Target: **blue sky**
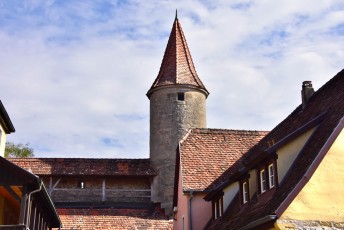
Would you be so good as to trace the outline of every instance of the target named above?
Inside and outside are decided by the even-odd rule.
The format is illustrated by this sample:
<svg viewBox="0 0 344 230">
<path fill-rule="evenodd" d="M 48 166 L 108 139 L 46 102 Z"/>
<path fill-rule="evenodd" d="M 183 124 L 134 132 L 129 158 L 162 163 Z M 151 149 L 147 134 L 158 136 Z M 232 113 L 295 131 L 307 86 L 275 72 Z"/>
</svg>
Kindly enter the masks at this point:
<svg viewBox="0 0 344 230">
<path fill-rule="evenodd" d="M 316 90 L 343 68 L 344 52 L 344 2 L 340 0 L 299 1 L 281 0 L 252 1 L 248 0 L 210 1 L 128 1 L 94 0 L 73 1 L 43 0 L 10 1 L 0 0 L 0 97 L 7 110 L 16 129 L 16 133 L 9 135 L 8 140 L 17 143 L 29 143 L 34 149 L 37 157 L 69 157 L 140 158 L 149 156 L 149 100 L 145 95 L 158 73 L 174 18 L 176 8 L 198 73 L 210 93 L 207 103 L 207 126 L 211 128 L 270 130 L 292 111 L 301 101 L 300 93 L 302 81 L 311 79 Z"/>
</svg>

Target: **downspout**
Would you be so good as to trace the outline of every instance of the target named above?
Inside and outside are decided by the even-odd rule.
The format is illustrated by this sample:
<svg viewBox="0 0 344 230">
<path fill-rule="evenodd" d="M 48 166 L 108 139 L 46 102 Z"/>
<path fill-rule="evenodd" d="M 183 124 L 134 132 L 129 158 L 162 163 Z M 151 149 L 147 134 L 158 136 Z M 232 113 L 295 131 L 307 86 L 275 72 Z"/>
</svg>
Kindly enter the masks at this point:
<svg viewBox="0 0 344 230">
<path fill-rule="evenodd" d="M 30 202 L 31 200 L 31 195 L 33 195 L 33 194 L 41 191 L 42 190 L 42 186 L 43 182 L 41 180 L 40 182 L 40 186 L 39 188 L 35 190 L 30 192 L 28 196 L 28 209 L 26 218 L 26 222 L 25 226 L 26 224 L 27 229 L 29 229 L 29 220 L 31 213 L 31 209 L 32 207 L 30 203 L 32 202 Z"/>
<path fill-rule="evenodd" d="M 192 230 L 192 210 L 191 212 L 192 208 L 192 205 L 193 191 L 190 191 L 189 207 L 189 230 Z"/>
</svg>

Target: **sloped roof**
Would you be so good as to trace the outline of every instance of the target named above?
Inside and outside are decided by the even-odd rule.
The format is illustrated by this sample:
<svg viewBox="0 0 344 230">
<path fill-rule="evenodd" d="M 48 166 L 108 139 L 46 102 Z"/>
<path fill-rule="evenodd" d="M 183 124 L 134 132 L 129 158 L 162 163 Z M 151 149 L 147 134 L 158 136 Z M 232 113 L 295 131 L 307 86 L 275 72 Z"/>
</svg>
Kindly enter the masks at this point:
<svg viewBox="0 0 344 230">
<path fill-rule="evenodd" d="M 265 131 L 230 130 L 212 129 L 192 129 L 180 143 L 180 162 L 182 177 L 183 191 L 206 191 L 223 182 L 223 178 L 236 172 L 242 165 L 241 157 L 246 151 L 258 142 L 261 138 L 268 133 Z M 227 169 L 231 167 L 228 171 Z"/>
<path fill-rule="evenodd" d="M 344 126 L 344 69 L 334 77 L 316 92 L 313 95 L 304 109 L 300 105 L 284 120 L 278 125 L 265 137 L 245 155 L 245 161 L 248 166 L 262 156 L 267 155 L 268 142 L 272 140 L 277 143 L 284 138 L 307 123 L 320 117 L 319 124 L 317 128 L 304 147 L 283 181 L 276 190 L 273 190 L 268 199 L 259 199 L 255 198 L 248 203 L 246 208 L 239 209 L 239 199 L 233 201 L 232 208 L 229 212 L 215 222 L 209 229 L 239 229 L 255 221 L 266 217 L 270 215 L 274 215 L 278 218 L 302 188 L 308 182 L 303 178 L 307 173 L 307 177 L 311 176 Z"/>
<path fill-rule="evenodd" d="M 181 26 L 177 17 L 176 16 L 173 26 L 164 55 L 160 69 L 158 75 L 147 94 L 148 98 L 156 88 L 165 86 L 178 85 L 186 85 L 190 87 L 194 87 L 200 89 L 207 95 L 209 94 L 205 87 L 199 78 L 195 69 L 189 49 L 183 32 Z"/>
<path fill-rule="evenodd" d="M 105 208 L 100 209 L 80 208 L 58 208 L 57 210 L 62 221 L 62 230 L 91 229 L 95 230 L 114 229 L 173 229 L 173 222 L 168 220 L 166 216 L 162 213 L 158 211 L 153 209 L 141 208 L 133 209 Z"/>
<path fill-rule="evenodd" d="M 107 176 L 153 176 L 157 173 L 151 168 L 149 159 L 109 159 L 87 158 L 8 158 L 11 162 L 37 175 L 64 175 L 73 176 L 84 175 Z"/>
</svg>

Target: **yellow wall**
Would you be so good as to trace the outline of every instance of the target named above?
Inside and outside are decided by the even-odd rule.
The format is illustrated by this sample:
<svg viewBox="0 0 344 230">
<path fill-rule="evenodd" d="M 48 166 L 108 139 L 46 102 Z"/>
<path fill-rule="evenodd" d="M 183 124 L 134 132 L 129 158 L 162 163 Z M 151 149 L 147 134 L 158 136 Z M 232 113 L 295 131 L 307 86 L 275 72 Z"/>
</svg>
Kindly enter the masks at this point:
<svg viewBox="0 0 344 230">
<path fill-rule="evenodd" d="M 252 170 L 250 171 L 249 172 L 250 176 L 249 181 L 249 194 L 251 199 L 253 196 L 257 191 L 257 183 L 256 170 Z"/>
<path fill-rule="evenodd" d="M 225 188 L 224 187 L 223 193 L 224 191 L 223 202 L 223 208 L 225 212 L 228 206 L 232 201 L 236 194 L 238 193 L 239 189 L 239 183 L 237 182 L 235 183 L 233 183 Z"/>
<path fill-rule="evenodd" d="M 277 162 L 278 180 L 279 184 L 282 181 L 288 170 L 303 147 L 313 132 L 314 132 L 315 128 L 313 128 L 308 131 L 304 133 L 289 143 L 283 146 L 279 149 L 277 151 L 278 157 Z M 256 174 L 251 174 L 251 178 L 254 175 Z"/>
<path fill-rule="evenodd" d="M 344 130 L 340 134 L 322 161 L 317 169 L 308 182 L 283 214 L 280 219 L 291 220 L 308 220 L 325 221 L 344 222 L 344 145 Z"/>
<path fill-rule="evenodd" d="M 6 140 L 6 136 L 5 132 L 1 126 L 0 124 L 1 133 L 0 140 L 0 156 L 4 157 L 5 146 Z"/>
</svg>

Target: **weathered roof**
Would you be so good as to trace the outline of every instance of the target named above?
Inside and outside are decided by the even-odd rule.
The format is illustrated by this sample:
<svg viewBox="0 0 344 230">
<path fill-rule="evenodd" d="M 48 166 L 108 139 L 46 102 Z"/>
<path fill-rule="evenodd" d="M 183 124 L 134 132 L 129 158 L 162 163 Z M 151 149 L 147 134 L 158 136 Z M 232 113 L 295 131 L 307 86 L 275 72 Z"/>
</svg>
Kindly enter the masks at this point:
<svg viewBox="0 0 344 230">
<path fill-rule="evenodd" d="M 65 175 L 70 176 L 83 175 L 106 176 L 153 176 L 157 173 L 151 168 L 149 159 L 109 159 L 87 158 L 8 158 L 11 162 L 37 175 Z"/>
<path fill-rule="evenodd" d="M 222 182 L 225 177 L 234 173 L 238 168 L 242 167 L 241 157 L 246 151 L 258 142 L 268 132 L 264 131 L 232 130 L 210 129 L 192 129 L 189 132 L 180 143 L 180 162 L 182 177 L 183 191 L 193 190 L 194 191 L 205 191 L 210 189 Z"/>
<path fill-rule="evenodd" d="M 173 229 L 173 222 L 168 220 L 166 216 L 162 213 L 156 210 L 147 208 L 128 209 L 124 208 L 103 208 L 99 209 L 83 208 L 76 209 L 70 208 L 58 208 L 57 210 L 62 221 L 62 230 L 73 229 L 94 229 L 92 230 L 102 229 L 100 230 L 109 229 Z"/>
<path fill-rule="evenodd" d="M 200 89 L 202 91 L 207 95 L 209 94 L 205 87 L 199 78 L 195 69 L 189 49 L 183 32 L 181 26 L 177 17 L 176 16 L 173 26 L 164 55 L 160 69 L 158 75 L 147 94 L 148 98 L 156 88 L 160 87 L 164 87 L 174 85 L 183 85 Z"/>
<path fill-rule="evenodd" d="M 238 229 L 257 220 L 264 218 L 270 215 L 274 215 L 278 218 L 284 211 L 307 182 L 304 178 L 306 174 L 309 178 L 313 173 L 344 126 L 344 69 L 334 77 L 316 92 L 313 95 L 304 109 L 301 104 L 284 120 L 246 154 L 246 165 L 249 167 L 254 167 L 253 162 L 269 153 L 269 147 L 268 143 L 273 139 L 276 144 L 306 124 L 312 121 L 317 121 L 318 126 L 300 153 L 297 159 L 289 170 L 287 175 L 277 189 L 272 191 L 269 195 L 269 199 L 257 199 L 255 195 L 252 200 L 248 203 L 246 208 L 239 208 L 239 199 L 235 199 L 231 205 L 232 209 L 221 218 L 218 219 L 211 227 L 211 229 Z"/>
<path fill-rule="evenodd" d="M 4 130 L 5 130 L 6 134 L 11 134 L 9 133 L 15 132 L 15 129 L 5 108 L 0 99 L 0 123 Z"/>
</svg>

